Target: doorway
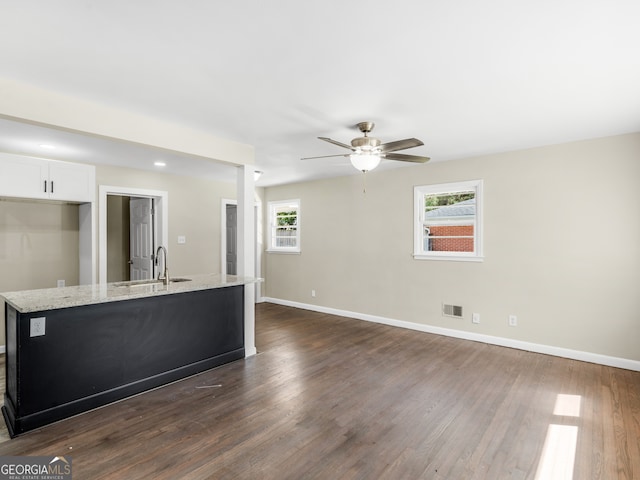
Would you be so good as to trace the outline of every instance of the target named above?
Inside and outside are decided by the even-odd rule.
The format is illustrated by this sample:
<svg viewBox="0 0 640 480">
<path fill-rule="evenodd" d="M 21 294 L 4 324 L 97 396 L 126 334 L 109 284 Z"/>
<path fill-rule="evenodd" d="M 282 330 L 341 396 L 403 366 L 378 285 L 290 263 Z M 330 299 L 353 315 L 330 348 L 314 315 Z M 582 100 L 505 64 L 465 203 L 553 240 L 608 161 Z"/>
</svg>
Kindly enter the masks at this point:
<svg viewBox="0 0 640 480">
<path fill-rule="evenodd" d="M 148 197 L 132 197 L 124 195 L 107 195 L 107 282 L 113 282 L 149 279 L 155 277 L 154 254 L 156 242 L 154 198 Z"/>
<path fill-rule="evenodd" d="M 222 199 L 221 224 L 221 274 L 237 274 L 237 200 Z M 255 270 L 254 275 L 257 279 L 261 276 L 262 240 L 261 206 L 256 202 L 254 211 L 255 253 Z M 256 299 L 260 300 L 261 284 L 256 282 Z"/>
<path fill-rule="evenodd" d="M 226 206 L 226 222 L 225 220 L 226 228 L 226 250 L 225 248 L 226 270 L 226 274 L 237 275 L 237 204 L 228 203 Z"/>
<path fill-rule="evenodd" d="M 160 191 L 107 186 L 99 186 L 99 223 L 100 227 L 99 244 L 99 279 L 102 283 L 150 278 L 154 276 L 153 253 L 159 244 L 168 248 L 168 192 Z"/>
</svg>

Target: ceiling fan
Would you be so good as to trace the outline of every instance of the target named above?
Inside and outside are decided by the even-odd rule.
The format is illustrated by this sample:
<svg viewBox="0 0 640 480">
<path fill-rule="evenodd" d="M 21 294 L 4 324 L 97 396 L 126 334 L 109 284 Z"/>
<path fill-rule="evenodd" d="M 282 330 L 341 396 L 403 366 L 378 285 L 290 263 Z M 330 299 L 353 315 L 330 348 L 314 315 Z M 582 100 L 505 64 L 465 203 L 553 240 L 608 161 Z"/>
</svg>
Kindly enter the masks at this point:
<svg viewBox="0 0 640 480">
<path fill-rule="evenodd" d="M 382 144 L 379 139 L 368 135 L 373 129 L 375 125 L 373 122 L 361 122 L 356 125 L 365 136 L 353 139 L 350 145 L 325 137 L 318 137 L 319 139 L 339 146 L 351 150 L 351 153 L 310 157 L 305 157 L 300 160 L 304 160 L 333 157 L 349 157 L 353 166 L 360 171 L 365 172 L 372 170 L 377 167 L 382 159 L 419 163 L 426 163 L 430 158 L 428 157 L 395 153 L 397 151 L 424 145 L 422 141 L 412 138 L 390 142 Z"/>
</svg>

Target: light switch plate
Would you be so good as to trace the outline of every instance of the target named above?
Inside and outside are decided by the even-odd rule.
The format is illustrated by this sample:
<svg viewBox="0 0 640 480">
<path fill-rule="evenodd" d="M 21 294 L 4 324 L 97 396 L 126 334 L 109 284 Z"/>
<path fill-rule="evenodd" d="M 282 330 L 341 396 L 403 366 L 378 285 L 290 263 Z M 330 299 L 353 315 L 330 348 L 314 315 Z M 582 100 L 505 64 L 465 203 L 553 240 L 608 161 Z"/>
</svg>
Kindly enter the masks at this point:
<svg viewBox="0 0 640 480">
<path fill-rule="evenodd" d="M 186 244 L 186 236 L 180 235 L 177 240 L 178 242 L 178 244 Z"/>
<path fill-rule="evenodd" d="M 30 319 L 30 337 L 43 336 L 45 335 L 46 317 L 36 317 Z"/>
</svg>

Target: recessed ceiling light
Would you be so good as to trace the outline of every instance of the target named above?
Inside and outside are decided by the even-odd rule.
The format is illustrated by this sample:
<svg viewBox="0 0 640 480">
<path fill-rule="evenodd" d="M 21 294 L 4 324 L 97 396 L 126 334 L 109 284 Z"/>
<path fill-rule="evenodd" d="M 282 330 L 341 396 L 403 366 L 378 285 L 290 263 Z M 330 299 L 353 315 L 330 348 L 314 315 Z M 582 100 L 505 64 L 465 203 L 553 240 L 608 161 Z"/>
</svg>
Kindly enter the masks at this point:
<svg viewBox="0 0 640 480">
<path fill-rule="evenodd" d="M 158 167 L 162 167 L 166 166 L 166 163 L 162 161 L 156 161 L 155 160 L 154 165 Z"/>
<path fill-rule="evenodd" d="M 53 145 L 49 144 L 40 144 L 39 146 L 44 149 L 48 149 L 51 150 L 57 148 Z"/>
</svg>

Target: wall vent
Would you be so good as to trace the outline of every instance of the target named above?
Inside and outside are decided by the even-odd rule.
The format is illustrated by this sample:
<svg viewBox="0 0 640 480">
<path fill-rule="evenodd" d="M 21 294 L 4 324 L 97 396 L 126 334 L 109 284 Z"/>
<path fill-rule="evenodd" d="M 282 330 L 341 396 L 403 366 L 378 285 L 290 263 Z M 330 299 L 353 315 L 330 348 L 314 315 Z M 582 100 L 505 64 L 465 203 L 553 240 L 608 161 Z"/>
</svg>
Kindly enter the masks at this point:
<svg viewBox="0 0 640 480">
<path fill-rule="evenodd" d="M 462 306 L 446 304 L 443 304 L 443 316 L 445 316 L 457 318 L 463 318 L 463 310 Z"/>
</svg>

